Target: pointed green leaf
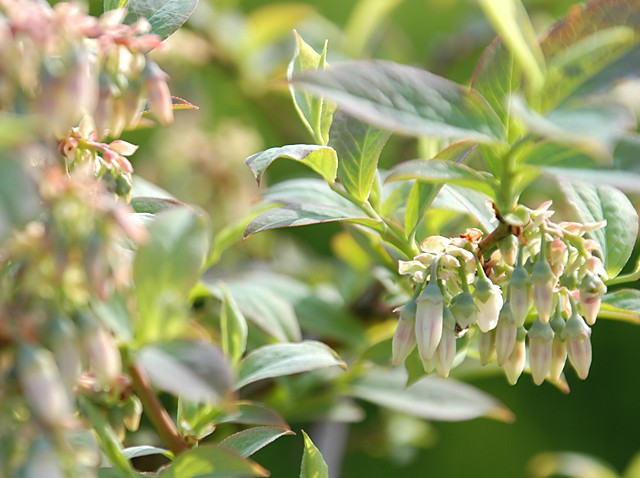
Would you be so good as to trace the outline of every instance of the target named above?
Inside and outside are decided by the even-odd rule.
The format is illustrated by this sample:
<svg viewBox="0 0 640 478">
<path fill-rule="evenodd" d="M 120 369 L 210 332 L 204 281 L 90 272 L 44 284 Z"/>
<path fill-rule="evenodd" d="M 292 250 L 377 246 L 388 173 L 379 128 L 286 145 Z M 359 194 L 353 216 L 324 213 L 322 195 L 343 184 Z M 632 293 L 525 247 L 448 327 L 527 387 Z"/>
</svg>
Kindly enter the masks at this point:
<svg viewBox="0 0 640 478">
<path fill-rule="evenodd" d="M 156 214 L 166 210 L 178 207 L 189 207 L 188 205 L 180 201 L 174 199 L 159 197 L 155 197 L 137 196 L 132 199 L 131 206 L 136 213 L 141 213 Z"/>
<path fill-rule="evenodd" d="M 319 205 L 308 205 L 291 205 L 275 208 L 267 211 L 261 214 L 250 223 L 245 230 L 244 237 L 246 238 L 259 232 L 280 228 L 295 227 L 331 222 L 347 222 L 364 225 L 378 230 L 381 226 L 380 220 L 369 218 L 364 215 L 354 215 L 351 211 L 337 210 L 331 206 Z"/>
<path fill-rule="evenodd" d="M 364 202 L 368 199 L 374 180 L 380 154 L 390 135 L 387 131 L 381 130 L 360 121 L 348 115 L 340 113 L 335 118 L 331 127 L 331 146 L 336 150 L 338 157 L 338 177 L 346 190 L 359 200 Z"/>
<path fill-rule="evenodd" d="M 188 319 L 187 294 L 199 278 L 200 271 L 208 250 L 208 233 L 205 219 L 190 208 L 176 208 L 157 214 L 149 227 L 149 236 L 146 242 L 140 245 L 134 260 L 133 273 L 139 318 L 135 323 L 135 338 L 142 343 L 171 339 L 182 334 Z"/>
<path fill-rule="evenodd" d="M 315 97 L 307 93 L 302 92 L 295 88 L 294 84 L 290 82 L 290 91 L 296 108 L 303 123 L 307 128 L 318 145 L 327 145 L 329 141 L 329 132 L 336 106 L 320 97 Z M 298 32 L 294 30 L 296 41 L 296 50 L 288 68 L 288 80 L 306 71 L 323 70 L 327 67 L 326 59 L 328 43 L 325 42 L 323 50 L 320 55 L 302 39 Z"/>
<path fill-rule="evenodd" d="M 326 146 L 308 145 L 287 145 L 287 146 L 272 148 L 253 155 L 246 159 L 245 162 L 250 168 L 259 184 L 261 183 L 264 173 L 271 163 L 277 159 L 284 158 L 295 160 L 309 167 L 321 175 L 329 184 L 335 182 L 338 164 L 336 153 L 334 149 Z"/>
<path fill-rule="evenodd" d="M 256 463 L 243 457 L 236 452 L 223 447 L 206 445 L 188 450 L 177 457 L 170 466 L 160 473 L 159 478 L 240 478 L 263 477 L 269 476 L 269 472 Z"/>
<path fill-rule="evenodd" d="M 304 439 L 304 451 L 302 461 L 300 478 L 329 478 L 329 474 L 328 467 L 322 455 L 304 430 L 302 432 Z"/>
<path fill-rule="evenodd" d="M 330 188 L 327 183 L 318 179 L 302 178 L 284 181 L 276 184 L 270 187 L 263 193 L 263 198 L 267 200 L 288 205 L 298 205 L 311 204 L 327 206 L 355 217 L 361 216 L 362 212 L 356 205 Z"/>
<path fill-rule="evenodd" d="M 617 276 L 627 262 L 630 256 L 637 238 L 639 223 L 638 215 L 633 205 L 623 192 L 611 186 L 598 186 L 580 182 L 569 181 L 563 178 L 559 183 L 567 199 L 577 213 L 582 223 L 606 221 L 606 226 L 593 232 L 592 237 L 599 244 L 605 268 L 610 278 Z"/>
<path fill-rule="evenodd" d="M 193 402 L 217 402 L 226 397 L 231 391 L 231 372 L 222 352 L 211 343 L 204 341 L 183 340 L 146 346 L 137 353 L 137 360 L 146 372 L 153 385 L 160 389 Z"/>
<path fill-rule="evenodd" d="M 198 0 L 127 0 L 126 6 L 129 13 L 128 20 L 132 21 L 140 17 L 144 17 L 148 19 L 152 28 L 152 32 L 158 35 L 163 39 L 168 37 L 182 26 L 192 14 L 198 4 Z"/>
<path fill-rule="evenodd" d="M 634 323 L 640 323 L 640 291 L 633 289 L 621 289 L 616 291 L 605 294 L 602 299 L 600 311 L 597 317 L 601 317 L 628 321 Z"/>
<path fill-rule="evenodd" d="M 174 454 L 170 451 L 165 449 L 146 445 L 141 446 L 136 446 L 125 448 L 123 451 L 123 455 L 128 459 L 145 456 L 155 455 L 160 454 L 172 458 Z"/>
<path fill-rule="evenodd" d="M 340 109 L 361 120 L 381 128 L 408 135 L 445 137 L 453 139 L 466 139 L 489 143 L 504 140 L 503 131 L 498 117 L 486 101 L 475 91 L 423 70 L 386 61 L 351 61 L 335 65 L 328 70 L 306 73 L 295 79 L 294 83 L 317 95 L 322 95 L 338 104 Z"/>
<path fill-rule="evenodd" d="M 223 297 L 221 307 L 220 322 L 222 338 L 222 344 L 225 354 L 234 364 L 238 362 L 246 350 L 246 346 L 248 331 L 246 320 L 242 312 L 224 284 L 221 287 Z"/>
<path fill-rule="evenodd" d="M 509 421 L 513 419 L 512 413 L 495 399 L 476 388 L 451 378 L 445 379 L 431 375 L 421 379 L 406 388 L 407 376 L 405 371 L 399 368 L 390 370 L 379 368 L 373 368 L 354 382 L 350 390 L 352 396 L 395 410 L 428 419 L 451 421 L 467 420 L 483 416 Z"/>
<path fill-rule="evenodd" d="M 264 346 L 253 351 L 240 362 L 239 379 L 234 388 L 239 389 L 249 384 L 260 380 L 309 371 L 332 366 L 339 366 L 344 368 L 345 364 L 332 349 L 320 342 L 310 341 L 306 341 L 298 343 L 276 344 Z"/>
<path fill-rule="evenodd" d="M 457 185 L 445 185 L 441 190 L 433 203 L 432 207 L 437 208 L 453 210 L 457 210 L 468 213 L 478 221 L 480 227 L 486 232 L 491 232 L 498 224 L 494 213 L 491 208 L 491 198 L 485 194 Z"/>
<path fill-rule="evenodd" d="M 526 11 L 520 0 L 478 0 L 485 13 L 518 62 L 534 90 L 541 87 L 545 77 L 545 61 L 534 31 Z"/>
<path fill-rule="evenodd" d="M 234 450 L 244 457 L 248 457 L 259 450 L 271 443 L 282 436 L 287 435 L 296 435 L 289 428 L 262 426 L 247 429 L 236 433 L 224 439 L 220 444 L 220 446 Z"/>
</svg>

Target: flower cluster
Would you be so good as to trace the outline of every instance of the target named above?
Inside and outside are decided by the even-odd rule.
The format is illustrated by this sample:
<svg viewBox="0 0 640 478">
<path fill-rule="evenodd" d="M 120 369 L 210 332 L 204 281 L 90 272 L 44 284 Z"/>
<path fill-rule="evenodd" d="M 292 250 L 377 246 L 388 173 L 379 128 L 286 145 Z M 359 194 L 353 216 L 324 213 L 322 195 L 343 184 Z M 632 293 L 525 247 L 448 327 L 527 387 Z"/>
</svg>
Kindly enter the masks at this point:
<svg viewBox="0 0 640 478">
<path fill-rule="evenodd" d="M 595 323 L 605 289 L 606 273 L 600 258 L 598 244 L 584 235 L 603 227 L 604 223 L 583 224 L 551 221 L 550 201 L 535 210 L 519 207 L 525 218 L 521 227 L 503 224 L 508 232 L 492 253 L 484 249 L 488 241 L 479 230 L 471 229 L 458 238 L 428 237 L 421 245 L 422 253 L 410 261 L 400 261 L 399 273 L 410 276 L 417 285 L 413 297 L 399 309 L 400 318 L 393 341 L 393 359 L 396 364 L 403 362 L 417 345 L 425 370 L 447 376 L 453 366 L 457 355 L 465 355 L 466 349 L 458 350 L 457 342 L 464 336 L 476 341 L 479 356 L 483 365 L 495 361 L 503 368 L 510 383 L 515 384 L 528 362 L 534 382 L 540 385 L 545 379 L 556 382 L 561 379 L 567 357 L 580 378 L 586 378 L 591 362 L 590 326 Z"/>
</svg>

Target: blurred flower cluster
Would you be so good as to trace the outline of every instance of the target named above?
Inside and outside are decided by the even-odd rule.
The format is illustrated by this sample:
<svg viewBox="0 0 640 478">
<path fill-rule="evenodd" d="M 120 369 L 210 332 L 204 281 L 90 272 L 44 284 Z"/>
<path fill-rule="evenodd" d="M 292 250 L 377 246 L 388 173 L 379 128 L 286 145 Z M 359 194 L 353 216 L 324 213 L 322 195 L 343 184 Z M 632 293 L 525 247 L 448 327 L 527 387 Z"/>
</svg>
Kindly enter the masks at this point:
<svg viewBox="0 0 640 478">
<path fill-rule="evenodd" d="M 410 276 L 416 285 L 413 297 L 399 309 L 400 318 L 393 341 L 393 359 L 396 364 L 403 362 L 417 345 L 425 371 L 448 376 L 457 355 L 464 355 L 470 338 L 476 340 L 480 359 L 483 365 L 496 362 L 503 368 L 510 383 L 516 382 L 528 363 L 534 382 L 539 385 L 545 380 L 560 382 L 567 357 L 581 379 L 587 377 L 591 361 L 590 326 L 595 323 L 605 289 L 606 273 L 600 258 L 598 244 L 584 235 L 605 226 L 603 222 L 588 224 L 568 222 L 552 223 L 551 201 L 534 210 L 519 205 L 519 212 L 524 216 L 523 226 L 508 226 L 508 233 L 500 239 L 494 252 L 484 250 L 490 239 L 475 228 L 457 238 L 430 236 L 420 244 L 422 252 L 410 261 L 400 261 L 399 274 Z"/>
</svg>

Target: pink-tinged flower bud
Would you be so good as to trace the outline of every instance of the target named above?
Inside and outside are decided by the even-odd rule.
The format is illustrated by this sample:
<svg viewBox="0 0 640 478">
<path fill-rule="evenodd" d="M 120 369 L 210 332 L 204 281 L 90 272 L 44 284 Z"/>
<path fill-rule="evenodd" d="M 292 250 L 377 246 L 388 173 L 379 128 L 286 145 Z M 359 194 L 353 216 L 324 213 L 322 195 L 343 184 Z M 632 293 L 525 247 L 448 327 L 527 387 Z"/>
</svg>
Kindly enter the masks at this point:
<svg viewBox="0 0 640 478">
<path fill-rule="evenodd" d="M 559 381 L 565 365 L 567 357 L 567 351 L 565 342 L 563 338 L 565 326 L 565 321 L 562 317 L 561 312 L 562 309 L 561 304 L 558 304 L 554 316 L 549 323 L 554 333 L 554 336 L 552 344 L 552 351 L 550 368 L 549 372 L 549 376 L 552 381 Z"/>
<path fill-rule="evenodd" d="M 420 355 L 423 360 L 431 360 L 434 355 L 442 336 L 443 316 L 444 299 L 436 279 L 432 279 L 422 292 L 416 301 L 417 302 L 416 317 L 416 327 L 415 334 Z"/>
<path fill-rule="evenodd" d="M 453 297 L 449 308 L 456 322 L 461 328 L 465 329 L 476 322 L 478 313 L 478 308 L 475 303 L 472 295 L 469 291 L 465 291 Z"/>
<path fill-rule="evenodd" d="M 478 340 L 478 346 L 481 364 L 484 366 L 490 363 L 494 358 L 496 351 L 495 343 L 496 341 L 496 329 L 493 329 L 485 333 L 480 333 Z"/>
<path fill-rule="evenodd" d="M 586 322 L 591 326 L 595 324 L 601 305 L 601 297 L 605 294 L 607 289 L 600 277 L 590 272 L 588 272 L 583 279 L 580 286 L 579 293 L 580 306 Z"/>
<path fill-rule="evenodd" d="M 552 346 L 554 337 L 554 333 L 549 323 L 544 324 L 540 319 L 536 319 L 532 325 L 528 333 L 529 345 L 529 364 L 533 380 L 536 385 L 540 385 L 544 380 L 550 370 L 552 354 Z"/>
<path fill-rule="evenodd" d="M 495 343 L 496 352 L 498 364 L 502 366 L 512 353 L 515 345 L 518 328 L 513 321 L 509 301 L 505 302 L 501 311 L 498 323 L 496 328 Z"/>
<path fill-rule="evenodd" d="M 493 329 L 497 326 L 500 311 L 503 305 L 503 299 L 500 287 L 492 283 L 489 279 L 484 276 L 478 276 L 475 282 L 474 300 L 478 309 L 477 320 L 478 326 L 483 333 Z"/>
<path fill-rule="evenodd" d="M 413 350 L 416 344 L 415 329 L 415 321 L 417 306 L 414 299 L 410 299 L 405 305 L 399 308 L 400 316 L 392 341 L 392 361 L 393 365 L 398 365 L 406 360 L 408 356 Z"/>
<path fill-rule="evenodd" d="M 542 256 L 534 263 L 531 278 L 533 289 L 533 299 L 539 318 L 543 323 L 547 323 L 550 319 L 553 308 L 553 291 L 557 280 L 548 262 Z"/>
<path fill-rule="evenodd" d="M 516 263 L 517 253 L 517 239 L 514 235 L 510 235 L 503 239 L 499 244 L 499 248 L 500 254 L 502 259 L 507 265 L 512 266 Z"/>
<path fill-rule="evenodd" d="M 524 325 L 527 316 L 531 307 L 532 299 L 531 279 L 526 269 L 522 266 L 517 266 L 513 271 L 509 283 L 509 301 L 513 320 L 516 326 L 520 327 Z"/>
<path fill-rule="evenodd" d="M 523 327 L 520 327 L 517 332 L 517 339 L 515 345 L 511 354 L 505 362 L 503 368 L 507 377 L 508 381 L 511 385 L 515 385 L 517 382 L 524 369 L 526 361 L 526 347 L 525 343 L 526 331 Z"/>
<path fill-rule="evenodd" d="M 86 350 L 90 361 L 90 365 L 95 373 L 98 384 L 104 387 L 112 387 L 117 381 L 122 372 L 122 362 L 120 352 L 116 344 L 115 339 L 112 334 L 102 327 L 98 327 L 86 332 L 85 340 Z"/>
<path fill-rule="evenodd" d="M 445 312 L 445 317 L 443 325 L 442 337 L 435 354 L 435 364 L 438 374 L 443 377 L 448 377 L 456 355 L 456 323 L 450 312 Z"/>
<path fill-rule="evenodd" d="M 109 149 L 121 155 L 125 156 L 129 156 L 133 154 L 138 150 L 138 146 L 123 140 L 115 140 L 109 144 Z"/>
<path fill-rule="evenodd" d="M 166 82 L 167 76 L 160 68 L 157 64 L 152 61 L 148 60 L 145 65 L 144 71 L 145 81 L 145 88 L 150 106 L 154 114 L 162 124 L 170 124 L 173 120 L 173 107 L 172 100 L 169 89 Z"/>
<path fill-rule="evenodd" d="M 579 378 L 584 379 L 588 376 L 588 374 L 592 358 L 592 349 L 590 340 L 591 330 L 580 315 L 576 311 L 575 307 L 571 316 L 567 321 L 565 326 L 564 335 L 568 357 Z"/>
<path fill-rule="evenodd" d="M 567 263 L 568 259 L 568 250 L 567 246 L 562 239 L 556 238 L 550 243 L 549 248 L 549 260 L 551 267 L 552 271 L 556 277 L 560 277 Z"/>
<path fill-rule="evenodd" d="M 70 399 L 52 353 L 45 349 L 26 345 L 21 345 L 18 352 L 17 363 L 18 378 L 29 407 L 40 422 L 49 427 L 65 427 L 73 423 L 72 407 Z"/>
</svg>

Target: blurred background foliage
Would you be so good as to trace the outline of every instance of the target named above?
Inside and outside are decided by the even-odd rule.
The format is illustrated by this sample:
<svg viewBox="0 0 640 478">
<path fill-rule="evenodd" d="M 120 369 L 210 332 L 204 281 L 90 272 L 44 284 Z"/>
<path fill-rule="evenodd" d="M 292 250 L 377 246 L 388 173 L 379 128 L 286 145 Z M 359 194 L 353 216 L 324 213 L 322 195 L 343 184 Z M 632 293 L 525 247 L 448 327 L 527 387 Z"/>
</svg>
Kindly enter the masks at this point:
<svg viewBox="0 0 640 478">
<path fill-rule="evenodd" d="M 461 83 L 466 83 L 484 47 L 492 40 L 493 31 L 475 3 L 468 0 L 362 0 L 281 2 L 273 0 L 203 0 L 187 25 L 167 40 L 166 47 L 153 54 L 170 76 L 171 92 L 199 106 L 200 110 L 177 112 L 176 123 L 168 128 L 130 132 L 123 138 L 141 146 L 133 161 L 138 175 L 159 185 L 181 200 L 201 206 L 210 214 L 214 239 L 227 225 L 242 221 L 261 193 L 243 160 L 253 153 L 274 146 L 312 141 L 298 119 L 285 83 L 286 66 L 294 50 L 294 28 L 317 50 L 329 39 L 329 63 L 348 58 L 379 58 L 417 65 Z M 512 388 L 501 374 L 467 377 L 456 374 L 498 398 L 513 411 L 517 419 L 511 424 L 485 419 L 454 423 L 418 421 L 394 412 L 368 406 L 365 420 L 349 425 L 341 476 L 345 477 L 432 476 L 441 478 L 467 476 L 505 478 L 536 476 L 544 470 L 539 461 L 527 469 L 529 461 L 542 451 L 572 451 L 594 455 L 621 472 L 640 447 L 640 409 L 637 405 L 640 384 L 636 379 L 640 328 L 630 323 L 599 320 L 593 339 L 594 360 L 589 378 L 582 383 L 569 371 L 570 395 L 566 395 L 547 384 L 537 388 L 526 375 Z M 326 225 L 255 235 L 212 258 L 211 277 L 256 268 L 256 264 L 302 279 L 312 284 L 335 283 L 345 299 L 354 303 L 372 283 L 367 264 L 351 255 L 337 225 Z M 254 458 L 278 477 L 296 475 L 302 443 L 286 437 L 259 452 Z M 525 2 L 538 31 L 548 26 L 575 2 L 568 0 L 538 0 Z M 383 168 L 421 155 L 420 145 L 410 138 L 394 137 L 383 152 Z M 366 307 L 352 307 L 354 319 L 372 327 L 390 317 L 389 311 L 365 300 Z M 309 174 L 291 161 L 280 161 L 269 170 L 267 181 L 270 185 L 288 177 Z M 553 197 L 553 186 L 538 184 L 532 191 Z M 306 423 L 295 423 L 295 409 L 287 413 L 295 431 Z M 314 441 L 323 449 L 322 430 L 316 429 Z M 97 14 L 102 1 L 91 4 Z"/>
</svg>

